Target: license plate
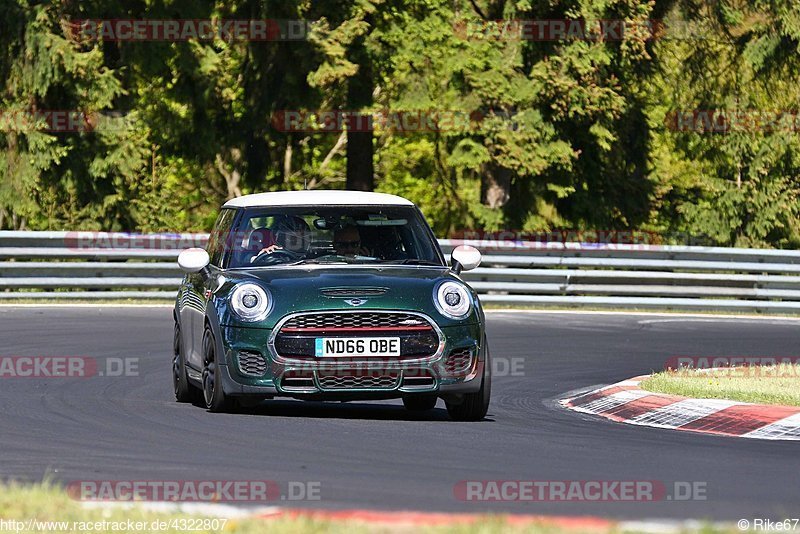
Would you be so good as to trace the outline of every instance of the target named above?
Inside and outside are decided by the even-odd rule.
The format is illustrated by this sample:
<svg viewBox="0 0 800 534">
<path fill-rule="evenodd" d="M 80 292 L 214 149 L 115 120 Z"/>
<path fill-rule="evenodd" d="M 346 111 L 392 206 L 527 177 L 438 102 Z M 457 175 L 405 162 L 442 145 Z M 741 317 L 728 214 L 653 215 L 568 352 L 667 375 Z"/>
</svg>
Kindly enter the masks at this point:
<svg viewBox="0 0 800 534">
<path fill-rule="evenodd" d="M 364 338 L 316 338 L 315 343 L 315 357 L 321 357 L 377 356 L 400 356 L 400 337 L 366 337 Z"/>
</svg>

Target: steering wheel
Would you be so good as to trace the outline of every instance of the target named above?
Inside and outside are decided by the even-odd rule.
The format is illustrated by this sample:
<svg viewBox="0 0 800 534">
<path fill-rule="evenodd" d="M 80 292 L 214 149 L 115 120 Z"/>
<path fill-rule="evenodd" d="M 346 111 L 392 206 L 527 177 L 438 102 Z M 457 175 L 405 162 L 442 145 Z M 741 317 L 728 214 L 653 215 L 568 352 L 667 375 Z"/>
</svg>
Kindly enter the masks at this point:
<svg viewBox="0 0 800 534">
<path fill-rule="evenodd" d="M 270 253 L 263 251 L 256 255 L 251 261 L 251 265 L 255 265 L 260 264 L 266 266 L 275 264 L 295 261 L 299 259 L 299 255 L 290 251 L 282 249 L 277 249 Z"/>
</svg>

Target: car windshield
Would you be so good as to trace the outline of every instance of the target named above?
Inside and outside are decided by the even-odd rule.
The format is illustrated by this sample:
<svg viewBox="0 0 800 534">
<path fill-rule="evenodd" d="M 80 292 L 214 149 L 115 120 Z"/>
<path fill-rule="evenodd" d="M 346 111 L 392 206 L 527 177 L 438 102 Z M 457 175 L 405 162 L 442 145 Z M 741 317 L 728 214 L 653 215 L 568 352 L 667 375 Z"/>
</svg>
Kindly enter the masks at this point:
<svg viewBox="0 0 800 534">
<path fill-rule="evenodd" d="M 416 208 L 408 206 L 337 206 L 333 207 L 269 207 L 245 209 L 233 222 L 228 239 L 223 240 L 225 262 L 228 268 L 263 267 L 281 265 L 326 264 L 443 265 L 443 260 L 431 230 Z"/>
</svg>

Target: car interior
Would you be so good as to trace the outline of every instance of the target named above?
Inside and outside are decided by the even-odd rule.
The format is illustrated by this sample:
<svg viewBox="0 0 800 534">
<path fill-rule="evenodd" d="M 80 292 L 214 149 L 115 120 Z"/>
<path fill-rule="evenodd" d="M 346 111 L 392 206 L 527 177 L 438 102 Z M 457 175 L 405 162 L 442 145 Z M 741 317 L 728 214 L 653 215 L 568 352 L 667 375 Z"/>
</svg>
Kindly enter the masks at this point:
<svg viewBox="0 0 800 534">
<path fill-rule="evenodd" d="M 361 259 L 379 261 L 400 261 L 415 257 L 413 251 L 416 244 L 405 219 L 388 219 L 382 216 L 372 215 L 362 218 L 306 215 L 302 217 L 310 229 L 311 234 L 307 253 L 303 255 L 303 259 L 314 259 L 329 256 L 338 256 L 334 243 L 334 236 L 337 231 L 347 227 L 354 227 L 358 232 L 363 253 L 356 256 Z M 278 244 L 277 217 L 259 215 L 250 218 L 245 224 L 245 236 L 233 252 L 235 256 L 233 265 L 250 265 L 263 249 Z M 286 263 L 290 260 L 282 261 L 273 263 Z"/>
</svg>

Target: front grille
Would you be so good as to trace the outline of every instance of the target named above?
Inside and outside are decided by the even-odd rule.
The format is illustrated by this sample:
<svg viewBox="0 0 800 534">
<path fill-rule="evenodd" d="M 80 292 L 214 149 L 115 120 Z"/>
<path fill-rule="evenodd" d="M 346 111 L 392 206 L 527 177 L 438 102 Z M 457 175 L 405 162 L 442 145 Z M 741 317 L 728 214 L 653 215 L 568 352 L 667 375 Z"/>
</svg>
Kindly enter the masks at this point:
<svg viewBox="0 0 800 534">
<path fill-rule="evenodd" d="M 318 372 L 318 381 L 321 388 L 325 390 L 356 389 L 393 389 L 397 387 L 399 379 L 399 373 L 381 374 L 349 374 L 345 372 L 331 373 L 330 374 Z"/>
<path fill-rule="evenodd" d="M 260 353 L 248 351 L 240 351 L 238 354 L 238 365 L 241 372 L 243 374 L 251 376 L 262 376 L 265 374 L 267 367 L 266 361 Z"/>
<path fill-rule="evenodd" d="M 303 331 L 348 330 L 368 330 L 372 329 L 379 330 L 432 330 L 431 325 L 423 318 L 413 314 L 392 312 L 369 312 L 363 313 L 341 312 L 333 313 L 316 313 L 299 315 L 286 322 L 281 329 L 282 332 Z"/>
<path fill-rule="evenodd" d="M 381 296 L 387 292 L 387 288 L 365 287 L 361 288 L 324 288 L 319 291 L 325 296 L 336 298 L 345 298 L 362 297 Z"/>
<path fill-rule="evenodd" d="M 472 350 L 469 348 L 465 348 L 461 349 L 455 349 L 447 356 L 444 362 L 445 375 L 450 377 L 466 375 L 472 367 Z"/>
<path fill-rule="evenodd" d="M 279 356 L 301 360 L 317 360 L 315 353 L 315 334 L 306 335 L 282 333 L 276 337 L 274 344 L 275 349 Z M 400 355 L 398 359 L 410 359 L 430 357 L 436 353 L 439 342 L 438 338 L 434 332 L 420 332 L 416 333 L 397 333 L 392 336 L 400 337 Z M 366 355 L 362 357 L 356 357 L 352 358 L 344 357 L 335 358 L 337 362 L 357 361 L 370 356 Z"/>
<path fill-rule="evenodd" d="M 317 339 L 323 337 L 396 337 L 400 339 L 400 352 L 399 359 L 410 359 L 431 358 L 437 356 L 441 341 L 438 331 L 430 320 L 419 314 L 403 312 L 353 311 L 316 312 L 294 315 L 279 325 L 271 342 L 277 357 L 303 361 L 317 361 L 315 345 Z M 356 359 L 371 358 L 375 356 L 365 355 Z M 337 361 L 346 361 L 346 357 Z"/>
</svg>

